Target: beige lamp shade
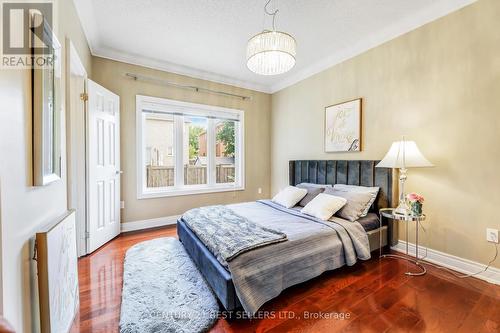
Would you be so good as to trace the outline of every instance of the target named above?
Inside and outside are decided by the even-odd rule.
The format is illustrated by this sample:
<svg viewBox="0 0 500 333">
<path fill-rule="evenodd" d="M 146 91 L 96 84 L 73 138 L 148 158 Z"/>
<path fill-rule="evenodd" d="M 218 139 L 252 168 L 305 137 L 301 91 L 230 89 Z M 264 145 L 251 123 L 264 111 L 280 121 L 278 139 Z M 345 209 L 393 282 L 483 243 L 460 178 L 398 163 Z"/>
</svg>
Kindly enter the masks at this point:
<svg viewBox="0 0 500 333">
<path fill-rule="evenodd" d="M 407 168 L 428 167 L 432 167 L 434 166 L 430 161 L 426 159 L 420 151 L 417 145 L 414 141 L 397 141 L 392 144 L 391 147 L 385 156 L 375 167 L 388 168 L 396 168 L 403 169 Z"/>
</svg>

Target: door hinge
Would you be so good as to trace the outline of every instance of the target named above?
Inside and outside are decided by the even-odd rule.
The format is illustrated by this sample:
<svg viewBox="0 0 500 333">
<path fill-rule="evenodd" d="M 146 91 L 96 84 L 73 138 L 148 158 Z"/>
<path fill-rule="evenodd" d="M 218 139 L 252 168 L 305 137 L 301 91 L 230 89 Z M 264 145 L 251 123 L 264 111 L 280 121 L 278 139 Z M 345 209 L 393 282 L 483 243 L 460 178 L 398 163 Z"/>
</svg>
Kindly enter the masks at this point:
<svg viewBox="0 0 500 333">
<path fill-rule="evenodd" d="M 86 93 L 81 93 L 80 96 L 81 100 L 86 101 L 88 100 L 88 94 Z"/>
<path fill-rule="evenodd" d="M 90 238 L 90 234 L 87 230 L 85 233 L 85 238 L 88 239 Z"/>
<path fill-rule="evenodd" d="M 34 242 L 34 247 L 32 260 L 37 261 L 38 259 L 38 244 L 36 238 Z"/>
</svg>

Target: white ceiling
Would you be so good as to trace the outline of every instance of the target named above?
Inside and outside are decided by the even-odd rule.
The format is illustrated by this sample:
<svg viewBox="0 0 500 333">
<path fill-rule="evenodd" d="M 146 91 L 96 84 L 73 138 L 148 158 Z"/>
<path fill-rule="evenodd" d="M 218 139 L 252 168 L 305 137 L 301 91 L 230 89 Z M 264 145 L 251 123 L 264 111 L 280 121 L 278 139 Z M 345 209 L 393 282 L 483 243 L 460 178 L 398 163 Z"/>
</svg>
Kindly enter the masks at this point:
<svg viewBox="0 0 500 333">
<path fill-rule="evenodd" d="M 275 92 L 303 79 L 471 3 L 476 0 L 273 0 L 269 6 L 270 10 L 280 8 L 275 22 L 277 30 L 286 31 L 295 37 L 298 44 L 296 65 L 290 72 L 276 76 L 260 76 L 249 71 L 245 62 L 246 43 L 249 38 L 271 25 L 271 18 L 264 15 L 263 8 L 265 0 L 74 0 L 80 18 L 93 55 L 117 60 L 266 92 Z"/>
</svg>

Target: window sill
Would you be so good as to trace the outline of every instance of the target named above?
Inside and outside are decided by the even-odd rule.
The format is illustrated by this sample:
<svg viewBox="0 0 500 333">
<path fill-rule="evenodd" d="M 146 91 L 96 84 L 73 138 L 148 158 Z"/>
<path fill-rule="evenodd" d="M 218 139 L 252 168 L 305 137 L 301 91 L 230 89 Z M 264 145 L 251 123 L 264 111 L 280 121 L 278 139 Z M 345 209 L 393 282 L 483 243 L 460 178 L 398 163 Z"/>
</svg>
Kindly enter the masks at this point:
<svg viewBox="0 0 500 333">
<path fill-rule="evenodd" d="M 167 197 L 172 197 L 189 195 L 193 195 L 213 193 L 224 192 L 241 191 L 245 190 L 245 186 L 233 186 L 221 185 L 219 186 L 208 187 L 200 186 L 196 186 L 180 188 L 160 188 L 148 190 L 143 191 L 137 195 L 137 199 L 145 199 Z"/>
</svg>

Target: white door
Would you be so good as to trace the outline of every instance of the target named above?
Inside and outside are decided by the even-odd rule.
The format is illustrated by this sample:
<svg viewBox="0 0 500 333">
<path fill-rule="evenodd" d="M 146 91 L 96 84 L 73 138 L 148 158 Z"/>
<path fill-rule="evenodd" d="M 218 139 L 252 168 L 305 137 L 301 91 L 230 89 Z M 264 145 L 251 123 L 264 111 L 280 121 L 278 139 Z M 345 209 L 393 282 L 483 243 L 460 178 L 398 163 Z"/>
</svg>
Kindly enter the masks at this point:
<svg viewBox="0 0 500 333">
<path fill-rule="evenodd" d="M 120 165 L 119 114 L 119 97 L 103 87 L 88 79 L 87 160 L 87 207 L 88 253 L 92 252 L 116 236 L 120 233 Z"/>
</svg>

